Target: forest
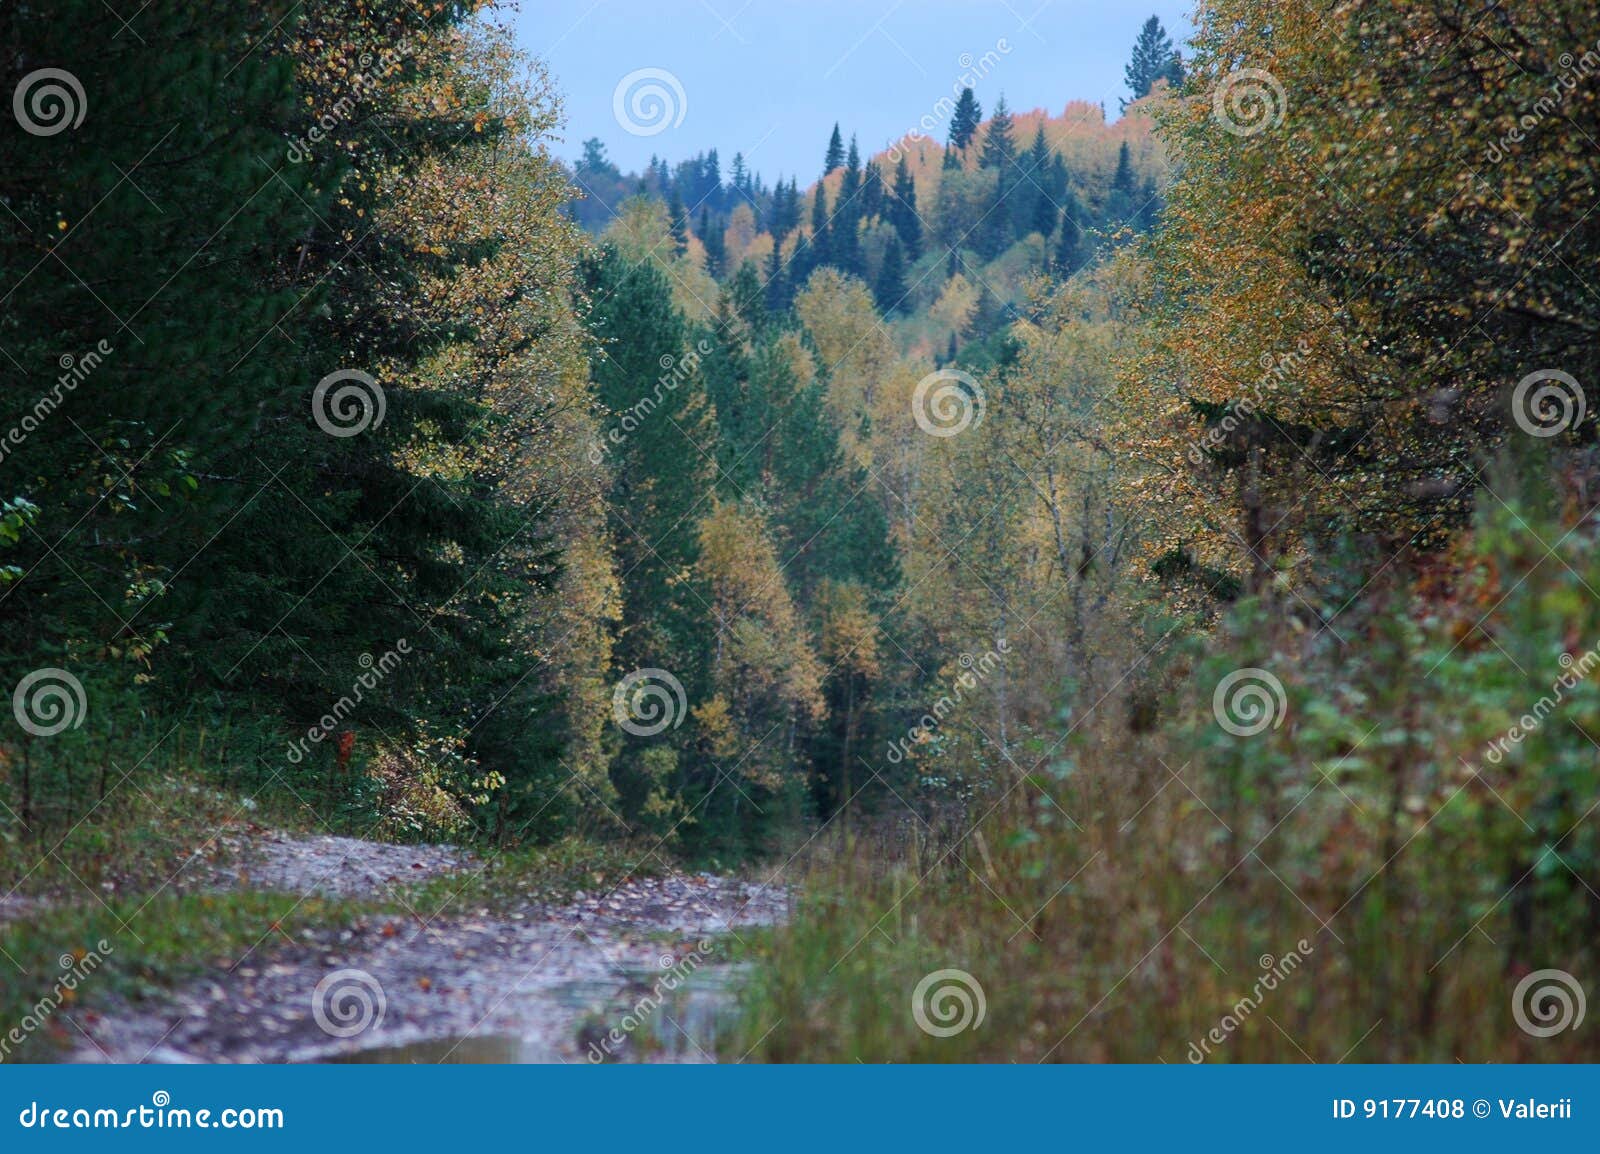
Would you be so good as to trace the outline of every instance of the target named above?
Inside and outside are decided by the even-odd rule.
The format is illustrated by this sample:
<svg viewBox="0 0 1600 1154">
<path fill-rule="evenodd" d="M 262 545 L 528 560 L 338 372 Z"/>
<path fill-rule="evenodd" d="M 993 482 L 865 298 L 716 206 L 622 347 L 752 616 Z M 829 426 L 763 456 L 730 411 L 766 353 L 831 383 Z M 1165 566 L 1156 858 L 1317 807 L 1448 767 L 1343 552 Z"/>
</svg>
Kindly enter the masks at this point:
<svg viewBox="0 0 1600 1154">
<path fill-rule="evenodd" d="M 0 687 L 13 706 L 0 725 L 0 1060 L 322 1060 L 352 1037 L 324 1020 L 329 979 L 360 972 L 369 995 L 353 1047 L 385 1047 L 384 1012 L 438 1042 L 517 1035 L 516 1000 L 432 1010 L 440 990 L 493 984 L 469 961 L 483 923 L 552 934 L 581 908 L 607 945 L 740 976 L 687 1057 L 776 1062 L 1596 1061 L 1600 1045 L 1581 1022 L 1600 967 L 1600 459 L 1585 390 L 1599 380 L 1600 11 L 1578 0 L 1209 0 L 1183 30 L 1128 12 L 1127 98 L 1114 108 L 1065 90 L 1050 108 L 1010 107 L 999 75 L 959 87 L 930 128 L 877 148 L 844 118 L 815 140 L 813 170 L 763 175 L 743 153 L 662 154 L 626 172 L 598 136 L 562 160 L 564 83 L 486 0 L 152 1 L 125 23 L 95 0 L 0 9 L 9 118 L 0 145 Z M 666 1060 L 674 1044 L 613 1028 L 638 997 L 561 1008 L 550 1060 Z M 719 905 L 719 934 L 608 913 L 658 894 Z M 274 996 L 308 1011 L 265 1026 Z M 359 860 L 378 883 L 329 882 Z"/>
</svg>

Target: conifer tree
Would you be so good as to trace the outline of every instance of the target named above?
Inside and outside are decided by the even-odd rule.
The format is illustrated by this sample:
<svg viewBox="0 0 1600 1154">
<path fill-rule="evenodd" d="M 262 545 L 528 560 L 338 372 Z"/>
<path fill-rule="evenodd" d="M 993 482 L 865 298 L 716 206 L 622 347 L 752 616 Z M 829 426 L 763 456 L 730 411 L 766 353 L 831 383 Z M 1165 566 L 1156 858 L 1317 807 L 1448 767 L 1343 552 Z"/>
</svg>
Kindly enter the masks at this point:
<svg viewBox="0 0 1600 1154">
<path fill-rule="evenodd" d="M 965 87 L 961 92 L 951 121 L 949 133 L 949 146 L 957 150 L 964 150 L 969 147 L 982 121 L 982 110 L 971 87 Z"/>
<path fill-rule="evenodd" d="M 876 162 L 868 162 L 864 172 L 861 199 L 863 217 L 870 220 L 885 216 L 887 194 L 885 188 L 881 169 Z"/>
<path fill-rule="evenodd" d="M 917 197 L 914 179 L 910 173 L 906 158 L 902 155 L 897 166 L 892 196 L 889 206 L 889 220 L 895 229 L 910 259 L 914 261 L 921 256 L 923 240 L 922 224 L 917 207 Z"/>
<path fill-rule="evenodd" d="M 979 160 L 980 168 L 1005 172 L 1016 160 L 1016 146 L 1013 136 L 1013 119 L 1002 94 L 997 102 L 986 131 Z"/>
<path fill-rule="evenodd" d="M 725 238 L 722 228 L 711 218 L 709 206 L 701 209 L 698 233 L 706 253 L 706 270 L 712 277 L 720 277 L 725 270 L 726 254 Z"/>
<path fill-rule="evenodd" d="M 1083 212 L 1075 194 L 1069 190 L 1064 194 L 1060 225 L 1060 233 L 1054 255 L 1053 268 L 1058 276 L 1069 277 L 1087 264 L 1089 259 L 1088 242 L 1083 226 Z"/>
<path fill-rule="evenodd" d="M 1114 191 L 1121 192 L 1131 197 L 1135 194 L 1136 189 L 1135 176 L 1132 165 L 1130 148 L 1127 142 L 1123 141 L 1120 147 L 1118 162 L 1111 186 Z"/>
<path fill-rule="evenodd" d="M 685 205 L 675 184 L 669 203 L 669 219 L 670 233 L 676 253 L 681 256 L 688 252 L 689 228 Z"/>
<path fill-rule="evenodd" d="M 1157 80 L 1165 79 L 1173 88 L 1182 83 L 1183 67 L 1181 59 L 1158 17 L 1153 14 L 1143 26 L 1133 49 L 1131 58 L 1125 69 L 1125 80 L 1135 100 L 1148 96 Z M 1123 99 L 1121 107 L 1126 108 L 1131 101 Z"/>
<path fill-rule="evenodd" d="M 833 128 L 825 156 L 823 176 L 828 175 L 843 165 L 845 155 L 840 126 L 836 123 Z"/>
<path fill-rule="evenodd" d="M 767 228 L 773 237 L 775 246 L 780 245 L 783 239 L 793 227 L 792 213 L 788 199 L 788 185 L 780 178 L 773 191 L 766 222 Z"/>
<path fill-rule="evenodd" d="M 788 272 L 782 259 L 781 244 L 775 243 L 769 255 L 766 267 L 763 273 L 763 279 L 768 311 L 774 315 L 781 315 L 787 312 L 792 302 Z"/>
<path fill-rule="evenodd" d="M 863 271 L 859 235 L 859 226 L 864 214 L 862 200 L 863 179 L 859 152 L 856 139 L 852 137 L 842 177 L 839 200 L 832 222 L 830 260 L 838 268 L 854 275 L 861 275 Z"/>
<path fill-rule="evenodd" d="M 1052 188 L 1052 157 L 1041 122 L 1037 129 L 1032 145 L 1021 163 L 1025 178 L 1027 213 L 1023 227 L 1028 231 L 1038 232 L 1047 239 L 1052 233 L 1058 213 L 1058 196 Z"/>
<path fill-rule="evenodd" d="M 901 245 L 898 239 L 891 239 L 885 249 L 882 266 L 874 287 L 874 295 L 879 308 L 886 316 L 904 308 L 907 292 L 905 276 L 905 263 Z"/>
<path fill-rule="evenodd" d="M 662 356 L 680 360 L 689 345 L 689 329 L 672 302 L 671 281 L 653 262 L 630 263 L 608 244 L 587 267 L 587 288 L 595 307 L 589 323 L 605 349 L 592 368 L 601 403 L 615 413 L 636 413 L 621 444 L 613 449 L 615 479 L 611 503 L 620 570 L 630 575 L 624 586 L 623 626 L 618 658 L 626 669 L 635 665 L 669 668 L 688 686 L 704 628 L 693 591 L 679 580 L 696 558 L 694 516 L 711 480 L 703 453 L 714 439 L 698 374 L 662 372 Z M 643 397 L 651 403 L 648 411 L 636 408 Z"/>
<path fill-rule="evenodd" d="M 807 272 L 814 268 L 831 262 L 833 247 L 830 216 L 825 183 L 819 182 L 816 187 L 812 208 L 811 233 L 809 240 L 809 253 L 804 267 Z"/>
</svg>

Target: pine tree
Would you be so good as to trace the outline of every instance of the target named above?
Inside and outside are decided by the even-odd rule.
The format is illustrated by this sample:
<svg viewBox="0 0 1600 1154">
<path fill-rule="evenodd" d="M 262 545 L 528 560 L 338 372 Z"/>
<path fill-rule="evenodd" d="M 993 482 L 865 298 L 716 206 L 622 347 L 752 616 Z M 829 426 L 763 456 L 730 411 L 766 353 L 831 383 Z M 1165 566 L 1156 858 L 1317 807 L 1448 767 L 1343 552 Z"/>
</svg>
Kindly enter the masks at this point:
<svg viewBox="0 0 1600 1154">
<path fill-rule="evenodd" d="M 1113 227 L 1133 224 L 1138 208 L 1137 193 L 1137 180 L 1133 169 L 1128 145 L 1124 141 L 1119 154 L 1119 162 L 1103 209 L 1104 221 Z"/>
<path fill-rule="evenodd" d="M 1136 191 L 1135 176 L 1132 165 L 1130 148 L 1127 142 L 1123 141 L 1120 147 L 1117 167 L 1111 186 L 1114 191 L 1123 193 L 1132 198 Z"/>
<path fill-rule="evenodd" d="M 1013 164 L 1016 158 L 1016 146 L 1013 138 L 1014 122 L 1002 94 L 997 102 L 986 131 L 979 159 L 980 168 L 997 170 L 1003 172 Z"/>
<path fill-rule="evenodd" d="M 703 205 L 708 203 L 715 208 L 723 208 L 722 195 L 723 189 L 719 157 L 717 148 L 711 148 L 706 155 L 703 165 L 702 185 L 695 203 Z"/>
<path fill-rule="evenodd" d="M 838 205 L 834 215 L 831 233 L 832 245 L 830 254 L 831 262 L 843 271 L 860 276 L 863 271 L 859 234 L 859 226 L 863 216 L 862 192 L 863 180 L 860 157 L 856 139 L 852 136 L 842 178 Z"/>
<path fill-rule="evenodd" d="M 887 197 L 881 169 L 876 162 L 869 162 L 865 169 L 863 180 L 861 200 L 863 217 L 870 220 L 882 218 L 885 214 Z"/>
<path fill-rule="evenodd" d="M 882 266 L 874 287 L 874 295 L 879 308 L 886 316 L 904 308 L 907 294 L 905 275 L 905 262 L 900 242 L 896 239 L 891 239 L 885 249 Z"/>
<path fill-rule="evenodd" d="M 1061 216 L 1060 232 L 1053 260 L 1053 269 L 1059 277 L 1069 277 L 1087 264 L 1090 256 L 1087 239 L 1083 226 L 1083 212 L 1076 196 L 1070 190 L 1064 195 Z"/>
<path fill-rule="evenodd" d="M 788 198 L 788 187 L 781 177 L 773 191 L 768 212 L 767 228 L 773 237 L 775 246 L 779 245 L 793 226 Z"/>
<path fill-rule="evenodd" d="M 1060 214 L 1057 200 L 1051 196 L 1047 190 L 1037 191 L 1033 204 L 1033 216 L 1029 226 L 1031 231 L 1038 233 L 1047 240 L 1052 235 Z"/>
<path fill-rule="evenodd" d="M 590 326 L 604 341 L 605 355 L 596 359 L 592 370 L 601 403 L 614 412 L 630 412 L 644 395 L 657 406 L 635 421 L 616 453 L 612 507 L 617 521 L 615 537 L 622 571 L 631 574 L 624 584 L 623 642 L 617 655 L 626 668 L 639 664 L 670 668 L 688 685 L 686 673 L 696 669 L 704 627 L 694 593 L 679 580 L 695 558 L 694 518 L 711 478 L 704 458 L 690 444 L 706 447 L 714 440 L 700 378 L 693 374 L 682 380 L 672 376 L 673 388 L 653 388 L 663 377 L 662 356 L 680 357 L 689 344 L 689 328 L 672 303 L 672 286 L 665 273 L 650 262 L 631 263 L 607 245 L 587 268 L 587 287 L 594 306 Z"/>
<path fill-rule="evenodd" d="M 706 271 L 715 278 L 719 278 L 723 273 L 726 260 L 726 247 L 723 229 L 711 218 L 709 208 L 702 208 L 698 232 L 706 253 Z"/>
<path fill-rule="evenodd" d="M 1033 144 L 1021 164 L 1026 174 L 1028 200 L 1027 229 L 1048 238 L 1053 231 L 1058 212 L 1057 195 L 1051 188 L 1052 157 L 1041 122 L 1037 129 Z"/>
<path fill-rule="evenodd" d="M 585 174 L 606 175 L 616 178 L 621 175 L 615 164 L 609 160 L 604 143 L 598 138 L 591 138 L 583 142 L 583 155 L 578 164 L 579 170 Z"/>
<path fill-rule="evenodd" d="M 792 294 L 787 270 L 782 259 L 781 244 L 775 243 L 769 256 L 763 275 L 764 287 L 768 312 L 775 316 L 779 316 L 787 312 L 792 302 Z"/>
<path fill-rule="evenodd" d="M 823 176 L 828 175 L 843 165 L 845 153 L 840 127 L 837 122 L 833 128 L 825 157 Z"/>
<path fill-rule="evenodd" d="M 971 143 L 982 121 L 982 111 L 973 91 L 969 86 L 962 90 L 951 121 L 949 133 L 949 145 L 956 150 L 965 150 Z"/>
<path fill-rule="evenodd" d="M 761 275 L 752 261 L 746 260 L 732 277 L 724 294 L 732 311 L 750 332 L 759 334 L 767 325 L 768 315 Z"/>
<path fill-rule="evenodd" d="M 1156 80 L 1165 79 L 1174 87 L 1182 83 L 1183 71 L 1181 59 L 1158 17 L 1153 14 L 1143 26 L 1133 49 L 1131 59 L 1125 69 L 1125 81 L 1135 100 L 1148 96 Z M 1131 100 L 1122 100 L 1122 107 L 1126 108 Z"/>
<path fill-rule="evenodd" d="M 1024 164 L 1024 168 L 1033 179 L 1042 183 L 1046 175 L 1052 155 L 1045 135 L 1043 121 L 1037 126 L 1036 133 Z"/>
<path fill-rule="evenodd" d="M 681 256 L 688 252 L 689 229 L 686 208 L 676 186 L 674 186 L 669 203 L 669 214 L 670 232 L 676 253 Z"/>
<path fill-rule="evenodd" d="M 811 233 L 809 240 L 809 251 L 805 265 L 807 273 L 814 268 L 831 262 L 833 243 L 832 245 L 831 222 L 825 184 L 819 182 L 816 187 L 812 208 Z"/>
<path fill-rule="evenodd" d="M 1013 198 L 1016 194 L 1015 177 L 1002 173 L 997 182 L 994 200 L 972 232 L 973 246 L 986 261 L 997 257 L 1009 247 L 1014 238 L 1015 221 L 1013 211 Z"/>
<path fill-rule="evenodd" d="M 892 196 L 889 206 L 889 220 L 911 260 L 915 261 L 921 256 L 923 239 L 922 223 L 917 208 L 917 197 L 914 179 L 910 173 L 906 158 L 902 155 L 897 166 Z"/>
</svg>

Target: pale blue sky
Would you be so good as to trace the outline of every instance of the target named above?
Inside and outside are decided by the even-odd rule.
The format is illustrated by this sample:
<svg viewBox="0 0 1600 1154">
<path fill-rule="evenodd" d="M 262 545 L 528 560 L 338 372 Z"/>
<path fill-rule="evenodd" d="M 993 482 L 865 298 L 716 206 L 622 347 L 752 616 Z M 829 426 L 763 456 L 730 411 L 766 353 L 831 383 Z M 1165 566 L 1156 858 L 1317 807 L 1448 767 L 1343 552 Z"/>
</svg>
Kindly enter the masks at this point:
<svg viewBox="0 0 1600 1154">
<path fill-rule="evenodd" d="M 1178 43 L 1187 38 L 1192 0 L 659 0 L 527 0 L 513 18 L 521 46 L 546 60 L 564 97 L 568 123 L 559 155 L 576 158 L 584 138 L 599 136 L 623 170 L 641 168 L 653 152 L 674 161 L 711 147 L 719 148 L 725 174 L 734 153 L 742 150 L 770 184 L 779 171 L 799 174 L 802 185 L 817 175 L 831 125 L 859 134 L 864 151 L 876 151 L 914 127 L 958 87 L 963 72 L 988 68 L 975 90 L 986 113 L 1002 90 L 1013 109 L 1045 106 L 1057 113 L 1069 99 L 1102 100 L 1113 119 L 1126 92 L 1121 75 L 1139 28 L 1154 13 Z M 623 77 L 643 69 L 664 70 L 677 80 L 683 100 L 663 81 L 671 111 L 657 134 L 631 135 L 614 115 L 614 95 Z M 635 120 L 648 130 L 659 122 Z"/>
</svg>

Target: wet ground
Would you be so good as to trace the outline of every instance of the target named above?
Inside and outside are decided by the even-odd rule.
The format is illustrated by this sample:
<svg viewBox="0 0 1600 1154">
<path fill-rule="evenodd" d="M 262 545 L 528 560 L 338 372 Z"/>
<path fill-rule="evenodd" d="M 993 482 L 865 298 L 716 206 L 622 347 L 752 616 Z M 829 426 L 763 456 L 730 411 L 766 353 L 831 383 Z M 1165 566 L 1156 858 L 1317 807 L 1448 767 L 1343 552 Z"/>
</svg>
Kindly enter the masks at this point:
<svg viewBox="0 0 1600 1154">
<path fill-rule="evenodd" d="M 279 1062 L 288 1061 L 469 1062 L 716 1061 L 718 1033 L 732 1007 L 739 970 L 718 960 L 743 928 L 778 923 L 787 915 L 787 893 L 755 883 L 701 873 L 634 879 L 556 907 L 532 903 L 502 915 L 430 917 L 427 910 L 282 941 L 175 993 L 159 1008 L 114 1007 L 98 1016 L 69 1060 L 88 1062 Z M 443 846 L 401 847 L 337 838 L 300 838 L 269 832 L 248 848 L 240 883 L 287 892 L 393 896 L 396 883 L 477 866 L 468 854 Z"/>
</svg>

